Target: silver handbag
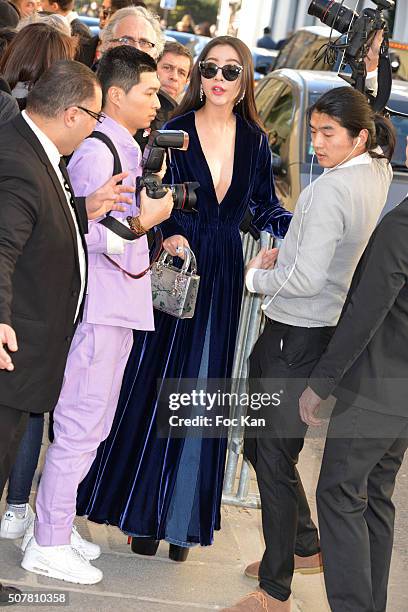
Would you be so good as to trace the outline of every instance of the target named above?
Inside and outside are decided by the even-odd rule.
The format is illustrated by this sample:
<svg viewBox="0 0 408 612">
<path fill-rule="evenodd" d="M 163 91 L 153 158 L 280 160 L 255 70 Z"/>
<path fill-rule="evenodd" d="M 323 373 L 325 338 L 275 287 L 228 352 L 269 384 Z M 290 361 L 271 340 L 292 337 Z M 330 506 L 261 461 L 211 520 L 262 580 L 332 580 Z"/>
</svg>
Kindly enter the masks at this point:
<svg viewBox="0 0 408 612">
<path fill-rule="evenodd" d="M 196 302 L 200 278 L 196 273 L 197 269 L 196 259 L 194 253 L 188 248 L 184 246 L 185 256 L 182 268 L 178 268 L 173 265 L 173 258 L 164 250 L 159 259 L 152 267 L 151 279 L 153 303 L 154 308 L 181 319 L 190 318 L 194 316 Z"/>
</svg>

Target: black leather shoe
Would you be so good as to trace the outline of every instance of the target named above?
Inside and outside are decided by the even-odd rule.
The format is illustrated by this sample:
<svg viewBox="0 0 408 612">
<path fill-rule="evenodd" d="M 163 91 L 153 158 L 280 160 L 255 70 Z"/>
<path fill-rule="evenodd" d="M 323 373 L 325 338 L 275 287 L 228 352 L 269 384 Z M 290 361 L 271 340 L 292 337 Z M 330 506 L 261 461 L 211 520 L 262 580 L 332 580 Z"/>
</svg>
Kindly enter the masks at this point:
<svg viewBox="0 0 408 612">
<path fill-rule="evenodd" d="M 3 606 L 12 605 L 19 602 L 11 601 L 9 595 L 12 595 L 21 594 L 20 590 L 16 588 L 11 586 L 7 586 L 0 584 L 0 606 Z"/>
<path fill-rule="evenodd" d="M 146 556 L 153 556 L 156 554 L 159 544 L 159 540 L 154 539 L 145 537 L 132 537 L 131 548 L 134 553 Z"/>
<path fill-rule="evenodd" d="M 169 558 L 174 561 L 179 562 L 183 562 L 187 560 L 189 549 L 188 547 L 184 547 L 173 544 L 170 544 L 169 549 Z"/>
</svg>

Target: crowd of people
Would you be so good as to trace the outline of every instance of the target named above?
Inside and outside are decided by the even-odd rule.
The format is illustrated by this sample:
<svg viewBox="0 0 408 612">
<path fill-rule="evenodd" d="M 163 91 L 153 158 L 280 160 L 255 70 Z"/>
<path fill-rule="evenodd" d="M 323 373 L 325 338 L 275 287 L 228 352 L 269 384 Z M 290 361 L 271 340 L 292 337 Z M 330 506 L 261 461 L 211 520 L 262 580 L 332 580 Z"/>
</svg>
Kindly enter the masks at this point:
<svg viewBox="0 0 408 612">
<path fill-rule="evenodd" d="M 212 38 L 194 63 L 190 52 L 177 42 L 165 42 L 158 17 L 134 0 L 104 0 L 101 6 L 101 34 L 96 38 L 79 26 L 71 1 L 42 2 L 43 13 L 29 16 L 29 2 L 14 4 L 0 0 L 0 198 L 0 491 L 8 484 L 6 504 L 0 527 L 1 538 L 22 539 L 22 567 L 28 572 L 83 585 L 101 582 L 103 572 L 92 563 L 102 552 L 97 544 L 84 540 L 73 525 L 76 514 L 118 527 L 131 538 L 134 553 L 154 556 L 161 539 L 169 543 L 169 559 L 184 562 L 192 545 L 211 546 L 215 531 L 221 529 L 221 501 L 227 434 L 208 436 L 202 427 L 178 437 L 169 425 L 163 436 L 161 385 L 169 380 L 176 390 L 186 382 L 231 379 L 243 289 L 264 296 L 265 327 L 250 356 L 249 395 L 273 395 L 276 378 L 285 389 L 280 405 L 261 408 L 262 427 L 245 435 L 244 454 L 254 467 L 261 497 L 265 555 L 245 569 L 246 575 L 259 580 L 259 589 L 228 609 L 235 612 L 290 611 L 293 571 L 324 572 L 329 603 L 333 612 L 385 612 L 393 533 L 392 489 L 408 443 L 405 364 L 408 265 L 405 241 L 408 199 L 377 224 L 392 180 L 391 160 L 396 137 L 390 120 L 375 114 L 364 95 L 347 86 L 327 92 L 308 110 L 312 141 L 322 174 L 302 191 L 293 214 L 282 207 L 275 192 L 270 147 L 255 105 L 252 55 L 242 40 L 228 36 Z M 190 250 L 196 256 L 200 281 L 194 317 L 182 319 L 153 309 L 149 248 L 152 228 L 161 228 L 162 246 L 180 265 Z M 158 199 L 135 187 L 143 172 L 143 152 L 153 130 L 183 130 L 190 137 L 187 151 L 173 149 L 159 173 L 164 183 L 199 182 L 195 212 L 176 211 L 171 190 Z M 314 524 L 296 465 L 308 426 L 318 425 L 317 408 L 332 393 L 338 398 L 330 423 L 317 494 L 319 528 Z M 284 241 L 280 249 L 263 250 L 244 268 L 240 225 L 250 212 L 252 226 Z M 29 501 L 44 432 L 44 413 L 51 412 L 47 450 L 34 510 Z M 378 66 L 379 35 L 365 60 L 370 73 Z M 0 601 L 7 604 L 16 587 L 1 586 Z M 189 416 L 200 414 L 191 404 Z"/>
</svg>

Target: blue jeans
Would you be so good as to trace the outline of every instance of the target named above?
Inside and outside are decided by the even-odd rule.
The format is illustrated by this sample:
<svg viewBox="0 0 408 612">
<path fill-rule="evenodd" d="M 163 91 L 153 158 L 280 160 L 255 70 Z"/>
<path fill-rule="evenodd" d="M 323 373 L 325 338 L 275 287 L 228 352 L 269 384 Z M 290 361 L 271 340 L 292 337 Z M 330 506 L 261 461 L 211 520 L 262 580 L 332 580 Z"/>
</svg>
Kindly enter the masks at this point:
<svg viewBox="0 0 408 612">
<path fill-rule="evenodd" d="M 21 504 L 28 503 L 35 471 L 37 467 L 41 446 L 43 433 L 44 419 L 44 414 L 30 414 L 26 430 L 20 444 L 15 462 L 9 478 L 7 501 L 8 504 Z"/>
<path fill-rule="evenodd" d="M 197 545 L 187 539 L 191 531 L 198 540 L 200 519 L 199 512 L 199 486 L 202 442 L 201 438 L 195 436 L 189 437 L 187 433 L 181 456 L 176 482 L 168 513 L 165 538 L 167 542 L 185 547 L 191 547 Z M 209 355 L 210 349 L 210 328 L 212 308 L 210 309 L 198 379 L 201 381 L 208 378 Z"/>
</svg>

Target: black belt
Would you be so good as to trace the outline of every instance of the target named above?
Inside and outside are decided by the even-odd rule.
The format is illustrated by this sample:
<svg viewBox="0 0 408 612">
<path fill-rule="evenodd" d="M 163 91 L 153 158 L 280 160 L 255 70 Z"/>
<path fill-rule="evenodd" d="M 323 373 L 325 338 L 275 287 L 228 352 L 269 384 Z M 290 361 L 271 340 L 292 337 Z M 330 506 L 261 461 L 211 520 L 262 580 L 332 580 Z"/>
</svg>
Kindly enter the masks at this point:
<svg viewBox="0 0 408 612">
<path fill-rule="evenodd" d="M 280 327 L 284 328 L 291 327 L 295 327 L 288 324 L 277 321 L 276 321 L 265 315 L 266 323 L 270 325 L 272 325 L 278 328 Z"/>
</svg>

